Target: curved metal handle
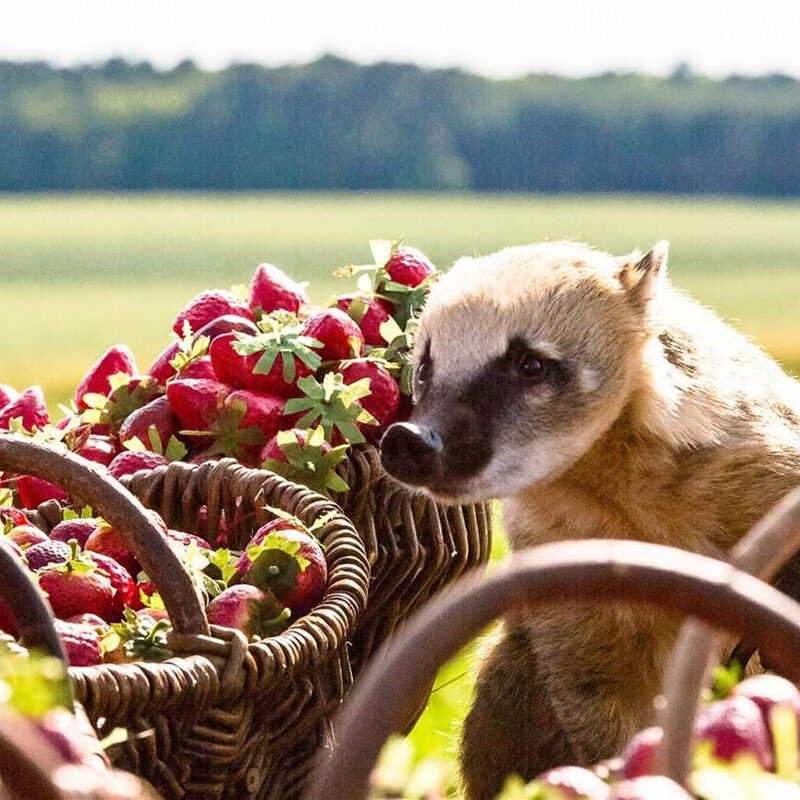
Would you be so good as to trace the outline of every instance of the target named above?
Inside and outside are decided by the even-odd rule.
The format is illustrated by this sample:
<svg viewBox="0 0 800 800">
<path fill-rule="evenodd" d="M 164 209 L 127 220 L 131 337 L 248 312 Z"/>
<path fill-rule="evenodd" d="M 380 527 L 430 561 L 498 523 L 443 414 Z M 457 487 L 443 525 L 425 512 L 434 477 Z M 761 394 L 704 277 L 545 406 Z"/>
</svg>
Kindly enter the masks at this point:
<svg viewBox="0 0 800 800">
<path fill-rule="evenodd" d="M 669 661 L 664 682 L 664 702 L 659 717 L 664 733 L 657 755 L 658 771 L 685 786 L 690 766 L 693 738 L 693 726 L 700 702 L 701 692 L 707 683 L 714 655 L 721 642 L 720 634 L 703 622 L 691 617 L 684 622 Z M 737 568 L 770 583 L 786 562 L 800 550 L 800 489 L 796 489 L 784 498 L 745 535 L 731 551 L 731 563 Z"/>
<path fill-rule="evenodd" d="M 800 681 L 800 605 L 768 585 L 720 561 L 666 546 L 624 541 L 592 540 L 545 545 L 514 556 L 513 563 L 486 579 L 468 578 L 429 604 L 411 620 L 400 637 L 389 644 L 357 686 L 336 725 L 336 744 L 331 756 L 320 764 L 306 800 L 362 800 L 367 796 L 369 775 L 385 740 L 403 724 L 408 698 L 415 698 L 436 670 L 489 622 L 516 607 L 557 600 L 642 601 L 658 605 L 668 604 L 671 611 L 690 613 L 717 626 L 737 630 L 762 643 L 763 648 L 788 675 Z"/>
<path fill-rule="evenodd" d="M 201 635 L 210 633 L 199 592 L 163 533 L 141 503 L 98 465 L 69 452 L 59 451 L 37 442 L 26 440 L 10 434 L 0 434 L 0 468 L 6 471 L 32 475 L 56 483 L 72 495 L 77 496 L 89 504 L 116 529 L 121 533 L 158 589 L 176 632 Z"/>
</svg>

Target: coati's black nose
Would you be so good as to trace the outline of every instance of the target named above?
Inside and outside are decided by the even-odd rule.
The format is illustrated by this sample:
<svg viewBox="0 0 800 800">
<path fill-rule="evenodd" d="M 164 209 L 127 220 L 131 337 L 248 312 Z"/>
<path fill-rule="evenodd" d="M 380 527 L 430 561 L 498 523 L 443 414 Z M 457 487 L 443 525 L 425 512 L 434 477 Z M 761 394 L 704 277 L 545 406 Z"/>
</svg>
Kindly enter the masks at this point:
<svg viewBox="0 0 800 800">
<path fill-rule="evenodd" d="M 381 460 L 386 471 L 398 480 L 411 485 L 423 485 L 438 472 L 443 449 L 442 439 L 434 429 L 412 423 L 395 423 L 388 428 L 381 441 Z"/>
</svg>

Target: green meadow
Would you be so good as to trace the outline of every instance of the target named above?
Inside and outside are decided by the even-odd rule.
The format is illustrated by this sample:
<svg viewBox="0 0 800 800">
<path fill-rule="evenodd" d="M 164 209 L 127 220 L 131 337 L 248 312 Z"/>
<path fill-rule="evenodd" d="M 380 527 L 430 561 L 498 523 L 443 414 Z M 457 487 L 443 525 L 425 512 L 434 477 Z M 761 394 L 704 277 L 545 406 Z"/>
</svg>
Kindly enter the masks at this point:
<svg viewBox="0 0 800 800">
<path fill-rule="evenodd" d="M 178 309 L 199 289 L 246 283 L 255 265 L 266 260 L 278 264 L 298 280 L 310 280 L 312 297 L 321 302 L 352 284 L 331 277 L 335 267 L 369 260 L 368 239 L 400 237 L 426 251 L 442 269 L 462 254 L 485 253 L 506 245 L 561 238 L 587 241 L 620 254 L 669 238 L 671 279 L 755 338 L 788 367 L 800 372 L 800 203 L 663 197 L 486 196 L 324 194 L 174 195 L 37 195 L 0 197 L 0 379 L 20 388 L 35 382 L 43 386 L 52 408 L 67 399 L 87 366 L 112 343 L 126 342 L 134 349 L 143 371 L 168 340 L 171 322 Z M 413 734 L 422 752 L 443 754 L 454 744 L 454 724 L 469 702 L 471 650 L 442 671 L 429 708 Z"/>
</svg>

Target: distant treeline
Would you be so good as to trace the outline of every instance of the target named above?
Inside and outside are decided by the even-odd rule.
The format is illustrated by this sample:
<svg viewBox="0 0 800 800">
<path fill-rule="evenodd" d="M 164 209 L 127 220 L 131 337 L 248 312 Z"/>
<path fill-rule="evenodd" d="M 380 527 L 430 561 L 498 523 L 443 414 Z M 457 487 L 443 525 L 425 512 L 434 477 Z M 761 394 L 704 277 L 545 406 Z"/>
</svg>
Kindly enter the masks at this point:
<svg viewBox="0 0 800 800">
<path fill-rule="evenodd" d="M 543 74 L 499 82 L 454 70 L 424 70 L 415 66 L 384 63 L 364 67 L 330 56 L 307 65 L 275 68 L 239 64 L 218 72 L 203 72 L 187 61 L 168 72 L 115 59 L 102 65 L 59 69 L 40 63 L 0 63 L 0 191 L 96 189 L 377 189 L 515 191 L 623 191 L 800 195 L 800 82 L 785 76 L 712 80 L 681 69 L 668 78 L 616 73 L 577 80 Z"/>
</svg>

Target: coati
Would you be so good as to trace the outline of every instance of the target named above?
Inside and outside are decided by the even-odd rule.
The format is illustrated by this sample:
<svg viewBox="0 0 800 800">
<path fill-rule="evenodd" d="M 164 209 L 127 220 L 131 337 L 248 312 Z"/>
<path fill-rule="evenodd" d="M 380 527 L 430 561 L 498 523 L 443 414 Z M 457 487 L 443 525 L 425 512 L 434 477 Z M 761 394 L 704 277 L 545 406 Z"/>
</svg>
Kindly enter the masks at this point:
<svg viewBox="0 0 800 800">
<path fill-rule="evenodd" d="M 571 241 L 508 248 L 484 257 L 461 259 L 432 289 L 420 326 L 414 353 L 415 407 L 410 422 L 393 425 L 383 437 L 382 456 L 386 470 L 398 480 L 450 503 L 502 498 L 504 523 L 513 550 L 556 540 L 606 537 L 664 543 L 720 558 L 781 497 L 800 483 L 800 386 L 761 350 L 711 312 L 671 286 L 666 275 L 668 246 L 661 241 L 648 253 L 618 258 Z M 559 602 L 507 618 L 480 665 L 475 698 L 461 733 L 461 771 L 469 799 L 493 798 L 509 772 L 528 779 L 559 763 L 589 764 L 618 753 L 634 732 L 652 723 L 653 703 L 680 620 L 659 609 Z"/>
</svg>

